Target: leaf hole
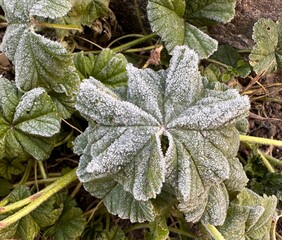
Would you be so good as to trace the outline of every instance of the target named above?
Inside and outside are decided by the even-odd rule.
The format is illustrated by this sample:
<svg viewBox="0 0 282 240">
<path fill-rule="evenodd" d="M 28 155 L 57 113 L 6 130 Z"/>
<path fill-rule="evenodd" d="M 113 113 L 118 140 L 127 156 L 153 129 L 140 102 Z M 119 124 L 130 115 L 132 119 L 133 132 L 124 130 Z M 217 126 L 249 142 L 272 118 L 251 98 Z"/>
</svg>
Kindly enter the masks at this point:
<svg viewBox="0 0 282 240">
<path fill-rule="evenodd" d="M 160 138 L 161 142 L 161 148 L 164 155 L 166 155 L 167 149 L 168 151 L 169 144 L 169 140 L 167 136 L 163 135 L 161 135 L 161 140 Z"/>
<path fill-rule="evenodd" d="M 269 32 L 271 28 L 269 27 L 267 27 L 267 29 Z"/>
</svg>

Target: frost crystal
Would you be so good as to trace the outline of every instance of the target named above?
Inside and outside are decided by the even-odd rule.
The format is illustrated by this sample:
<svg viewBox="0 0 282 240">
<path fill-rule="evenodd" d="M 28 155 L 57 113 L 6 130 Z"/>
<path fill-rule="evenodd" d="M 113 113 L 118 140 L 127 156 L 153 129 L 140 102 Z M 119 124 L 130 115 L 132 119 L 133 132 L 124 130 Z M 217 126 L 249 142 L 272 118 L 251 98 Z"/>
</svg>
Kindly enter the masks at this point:
<svg viewBox="0 0 282 240">
<path fill-rule="evenodd" d="M 77 173 L 79 178 L 90 193 L 96 196 L 106 198 L 105 203 L 111 212 L 125 218 L 129 218 L 133 221 L 139 221 L 137 216 L 132 216 L 140 211 L 132 208 L 139 208 L 144 204 L 148 207 L 152 198 L 156 198 L 161 191 L 164 183 L 173 189 L 182 210 L 190 221 L 202 220 L 214 224 L 222 224 L 226 216 L 227 207 L 229 202 L 226 188 L 240 190 L 246 183 L 245 179 L 236 185 L 226 181 L 229 178 L 236 179 L 239 175 L 245 177 L 244 172 L 238 163 L 236 157 L 239 145 L 239 134 L 235 127 L 235 123 L 246 116 L 250 106 L 247 97 L 242 97 L 234 90 L 219 91 L 205 88 L 202 77 L 198 71 L 198 63 L 199 59 L 196 53 L 186 47 L 177 47 L 172 51 L 173 55 L 168 69 L 156 72 L 150 69 L 140 70 L 129 64 L 127 68 L 129 81 L 128 86 L 128 93 L 126 99 L 122 99 L 98 81 L 91 78 L 82 83 L 77 99 L 76 107 L 90 123 L 85 133 L 78 137 L 75 143 L 75 149 L 77 153 L 82 155 Z M 130 207 L 127 201 L 121 202 L 117 200 L 116 186 L 123 191 L 122 195 L 135 200 Z M 153 210 L 149 207 L 149 214 L 147 220 L 151 220 Z M 167 137 L 167 143 L 162 143 L 163 137 Z M 134 210 L 129 215 L 128 208 Z M 110 182 L 104 186 L 103 182 Z M 118 204 L 112 206 L 116 200 Z M 231 171 L 240 171 L 237 174 Z M 162 149 L 166 145 L 166 150 Z"/>
</svg>

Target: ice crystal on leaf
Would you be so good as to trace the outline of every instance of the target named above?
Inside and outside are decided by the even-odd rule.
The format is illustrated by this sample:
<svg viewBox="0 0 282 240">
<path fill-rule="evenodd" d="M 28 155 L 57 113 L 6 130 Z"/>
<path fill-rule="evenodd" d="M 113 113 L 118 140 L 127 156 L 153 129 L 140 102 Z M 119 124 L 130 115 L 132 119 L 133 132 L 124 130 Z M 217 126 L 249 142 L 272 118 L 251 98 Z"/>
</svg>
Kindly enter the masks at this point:
<svg viewBox="0 0 282 240">
<path fill-rule="evenodd" d="M 63 16 L 70 10 L 72 5 L 69 0 L 22 0 L 2 0 L 0 3 L 5 13 L 7 19 L 8 25 L 1 45 L 1 49 L 6 55 L 16 66 L 16 73 L 15 80 L 18 88 L 27 91 L 37 87 L 43 87 L 49 91 L 54 91 L 58 93 L 63 93 L 70 94 L 77 90 L 79 79 L 74 67 L 72 56 L 61 44 L 50 40 L 36 33 L 36 21 L 35 16 L 54 19 L 54 18 Z M 72 79 L 72 85 L 69 84 L 69 78 Z"/>
<path fill-rule="evenodd" d="M 111 200 L 104 200 L 110 211 L 124 218 L 129 218 L 133 221 L 153 220 L 154 212 L 151 203 L 151 199 L 156 198 L 165 184 L 173 191 L 179 202 L 180 209 L 185 213 L 187 220 L 194 221 L 202 220 L 217 225 L 224 222 L 229 201 L 227 191 L 241 189 L 246 184 L 246 178 L 243 170 L 236 156 L 239 145 L 239 134 L 235 126 L 236 122 L 242 119 L 247 115 L 249 107 L 249 100 L 234 90 L 221 91 L 207 88 L 204 78 L 198 72 L 198 56 L 194 51 L 183 46 L 173 49 L 171 62 L 167 70 L 154 71 L 150 69 L 137 69 L 129 63 L 127 67 L 128 79 L 128 93 L 126 99 L 122 99 L 100 82 L 92 78 L 85 80 L 81 85 L 77 99 L 76 108 L 90 123 L 86 131 L 75 140 L 75 153 L 82 155 L 77 173 L 79 178 L 90 193 L 98 197 L 107 199 L 111 195 Z M 162 137 L 168 138 L 168 146 L 164 152 L 163 148 Z M 135 200 L 130 205 L 125 201 L 117 200 L 121 195 L 125 199 Z M 228 182 L 237 179 L 240 174 L 242 180 L 235 184 Z M 119 203 L 113 207 L 114 200 Z M 117 195 L 116 187 L 120 190 Z M 231 171 L 239 171 L 237 174 Z"/>
</svg>

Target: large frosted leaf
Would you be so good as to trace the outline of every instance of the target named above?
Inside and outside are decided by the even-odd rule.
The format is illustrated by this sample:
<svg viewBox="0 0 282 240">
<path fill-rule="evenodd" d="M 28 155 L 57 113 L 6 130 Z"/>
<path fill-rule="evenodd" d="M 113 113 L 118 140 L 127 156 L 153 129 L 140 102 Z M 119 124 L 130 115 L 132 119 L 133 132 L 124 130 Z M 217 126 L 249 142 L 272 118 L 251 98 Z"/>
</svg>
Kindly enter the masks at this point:
<svg viewBox="0 0 282 240">
<path fill-rule="evenodd" d="M 276 23 L 269 19 L 260 19 L 254 26 L 253 35 L 253 39 L 256 44 L 253 49 L 249 57 L 250 59 L 250 63 L 253 67 L 255 72 L 258 74 L 262 73 L 263 71 L 270 72 L 274 71 L 278 68 L 282 67 L 282 18 Z"/>
<path fill-rule="evenodd" d="M 19 88 L 26 91 L 36 87 L 43 87 L 49 91 L 53 90 L 56 92 L 69 94 L 77 90 L 78 80 L 78 75 L 74 71 L 73 61 L 70 53 L 60 44 L 35 33 L 35 27 L 29 16 L 33 14 L 40 16 L 52 18 L 65 15 L 71 6 L 70 0 L 51 1 L 43 0 L 39 1 L 35 0 L 29 1 L 15 1 L 17 0 L 8 1 L 4 0 L 2 4 L 8 23 L 8 25 L 0 48 L 15 65 L 16 71 L 16 83 Z M 74 77 L 71 86 L 66 78 L 69 77 L 69 72 L 73 73 Z"/>
<path fill-rule="evenodd" d="M 120 194 L 136 201 L 139 208 L 141 202 L 148 202 L 160 195 L 164 182 L 178 199 L 180 208 L 185 212 L 186 219 L 194 222 L 200 220 L 204 215 L 204 221 L 213 223 L 217 225 L 223 223 L 227 210 L 228 198 L 226 188 L 223 182 L 229 178 L 236 179 L 237 175 L 230 171 L 237 171 L 241 167 L 236 161 L 236 156 L 239 146 L 239 134 L 235 126 L 236 122 L 248 115 L 249 103 L 247 97 L 242 97 L 234 90 L 224 90 L 206 89 L 202 78 L 197 69 L 198 58 L 195 52 L 185 47 L 177 47 L 172 51 L 173 55 L 168 69 L 156 72 L 148 69 L 139 70 L 129 64 L 127 68 L 129 82 L 127 94 L 123 99 L 101 83 L 92 78 L 84 81 L 81 85 L 77 100 L 76 107 L 80 112 L 90 123 L 87 129 L 75 142 L 75 152 L 81 155 L 79 166 L 77 173 L 85 188 L 96 197 L 105 198 L 117 187 L 124 190 Z M 131 211 L 118 205 L 111 211 L 124 217 Z M 245 185 L 245 180 L 233 186 L 230 182 L 228 187 L 234 190 L 241 189 Z M 120 201 L 115 193 L 111 198 L 110 204 Z M 106 204 L 108 208 L 112 206 Z M 220 206 L 220 211 L 216 211 Z"/>
<path fill-rule="evenodd" d="M 158 34 L 166 44 L 166 48 L 170 51 L 177 45 L 186 45 L 196 51 L 200 58 L 206 58 L 210 56 L 217 48 L 217 41 L 211 38 L 206 34 L 192 25 L 188 23 L 186 23 L 184 17 L 186 5 L 185 0 L 166 1 L 162 0 L 149 0 L 147 8 L 148 17 L 152 30 Z"/>
<path fill-rule="evenodd" d="M 262 197 L 258 195 L 250 190 L 245 189 L 239 193 L 234 201 L 233 200 L 230 207 L 228 210 L 228 214 L 224 224 L 218 228 L 222 234 L 227 240 L 235 239 L 246 240 L 244 239 L 266 240 L 270 239 L 270 235 L 272 218 L 274 216 L 277 203 L 277 200 L 275 196 L 269 196 L 271 197 L 264 196 Z"/>
<path fill-rule="evenodd" d="M 43 88 L 36 88 L 28 92 L 23 95 L 17 91 L 15 84 L 1 77 L 0 82 L 0 98 L 1 96 L 0 105 L 0 122 L 1 126 L 0 137 L 0 147 L 2 150 L 3 156 L 11 156 L 11 152 L 16 155 L 22 152 L 26 152 L 33 156 L 34 158 L 42 160 L 48 157 L 53 148 L 53 143 L 54 139 L 52 138 L 60 129 L 60 120 L 57 114 L 56 109 L 52 101 Z"/>
<path fill-rule="evenodd" d="M 235 10 L 236 0 L 186 0 L 187 6 L 187 11 L 186 15 L 187 19 L 196 21 L 201 22 L 206 20 L 224 23 L 229 22 L 233 18 L 235 14 Z"/>
</svg>

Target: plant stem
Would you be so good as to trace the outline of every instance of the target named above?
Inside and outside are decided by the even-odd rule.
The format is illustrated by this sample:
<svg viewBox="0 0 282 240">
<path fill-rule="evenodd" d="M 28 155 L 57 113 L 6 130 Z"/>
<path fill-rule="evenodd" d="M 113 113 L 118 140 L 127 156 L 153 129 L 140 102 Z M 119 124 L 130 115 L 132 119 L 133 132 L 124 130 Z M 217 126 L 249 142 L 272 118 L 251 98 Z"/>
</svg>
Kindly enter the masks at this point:
<svg viewBox="0 0 282 240">
<path fill-rule="evenodd" d="M 136 224 L 135 224 L 130 227 L 124 230 L 126 231 L 123 232 L 127 233 L 134 230 L 146 228 L 150 228 L 150 223 L 138 223 Z"/>
<path fill-rule="evenodd" d="M 180 229 L 172 227 L 168 227 L 169 231 L 174 233 L 181 234 L 181 235 L 193 238 L 197 238 L 198 236 L 193 234 L 186 231 L 184 231 Z"/>
<path fill-rule="evenodd" d="M 0 209 L 1 211 L 1 207 L 2 207 L 8 204 L 9 202 L 9 198 L 8 197 L 4 198 L 4 199 L 0 201 Z"/>
<path fill-rule="evenodd" d="M 53 182 L 61 178 L 57 177 L 50 178 L 50 177 L 46 179 L 41 179 L 36 181 L 38 184 L 42 184 L 49 183 Z M 13 185 L 13 188 L 15 188 L 21 185 L 26 185 L 26 186 L 30 185 L 34 185 L 35 183 L 35 181 L 26 181 L 28 182 L 26 182 L 23 184 L 17 183 Z"/>
<path fill-rule="evenodd" d="M 39 27 L 49 28 L 56 29 L 69 30 L 73 30 L 81 32 L 83 31 L 82 27 L 78 26 L 79 25 L 69 24 L 68 25 L 62 24 L 57 24 L 53 23 L 41 22 L 33 21 L 33 25 Z"/>
<path fill-rule="evenodd" d="M 133 37 L 137 38 L 141 38 L 145 36 L 141 34 L 127 34 L 129 35 L 125 35 L 118 38 L 114 40 L 110 43 L 108 44 L 107 48 L 111 48 L 109 47 L 111 46 L 115 43 L 123 39 Z"/>
<path fill-rule="evenodd" d="M 31 169 L 33 165 L 33 161 L 34 161 L 33 159 L 29 159 L 27 164 L 26 169 L 18 185 L 18 186 L 23 185 L 25 184 L 29 177 Z"/>
<path fill-rule="evenodd" d="M 282 166 L 282 160 L 277 159 L 267 154 L 262 152 L 263 155 L 271 162 L 275 165 Z"/>
<path fill-rule="evenodd" d="M 221 66 L 225 68 L 228 68 L 231 67 L 227 65 L 216 60 L 212 59 L 206 59 L 207 62 L 208 60 L 208 62 L 216 64 Z"/>
<path fill-rule="evenodd" d="M 225 240 L 224 238 L 221 234 L 216 228 L 216 227 L 210 224 L 204 224 L 204 225 L 206 228 L 211 234 L 215 240 Z"/>
<path fill-rule="evenodd" d="M 43 179 L 47 179 L 47 175 L 43 164 L 43 161 L 38 161 L 39 170 L 41 174 Z"/>
<path fill-rule="evenodd" d="M 268 160 L 260 150 L 258 149 L 257 151 L 261 158 L 264 164 L 270 173 L 275 173 L 275 169 L 273 167 L 269 162 Z"/>
<path fill-rule="evenodd" d="M 16 222 L 20 219 L 28 214 L 35 209 L 44 202 L 50 197 L 59 191 L 70 183 L 76 180 L 77 179 L 76 172 L 76 168 L 75 168 L 65 175 L 36 194 L 32 196 L 28 197 L 30 198 L 36 196 L 36 199 L 31 199 L 32 202 L 14 214 L 8 217 L 1 221 L 0 222 L 0 229 L 5 228 Z"/>
<path fill-rule="evenodd" d="M 240 135 L 240 141 L 247 142 L 257 143 L 261 144 L 270 145 L 278 146 L 282 147 L 282 141 L 278 140 L 274 140 L 265 138 L 256 137 L 252 136 Z"/>
<path fill-rule="evenodd" d="M 141 43 L 145 41 L 153 38 L 157 36 L 155 33 L 152 33 L 152 34 L 144 36 L 144 37 L 137 39 L 127 43 L 121 45 L 112 49 L 115 52 L 120 52 L 129 48 L 136 45 Z"/>
</svg>

